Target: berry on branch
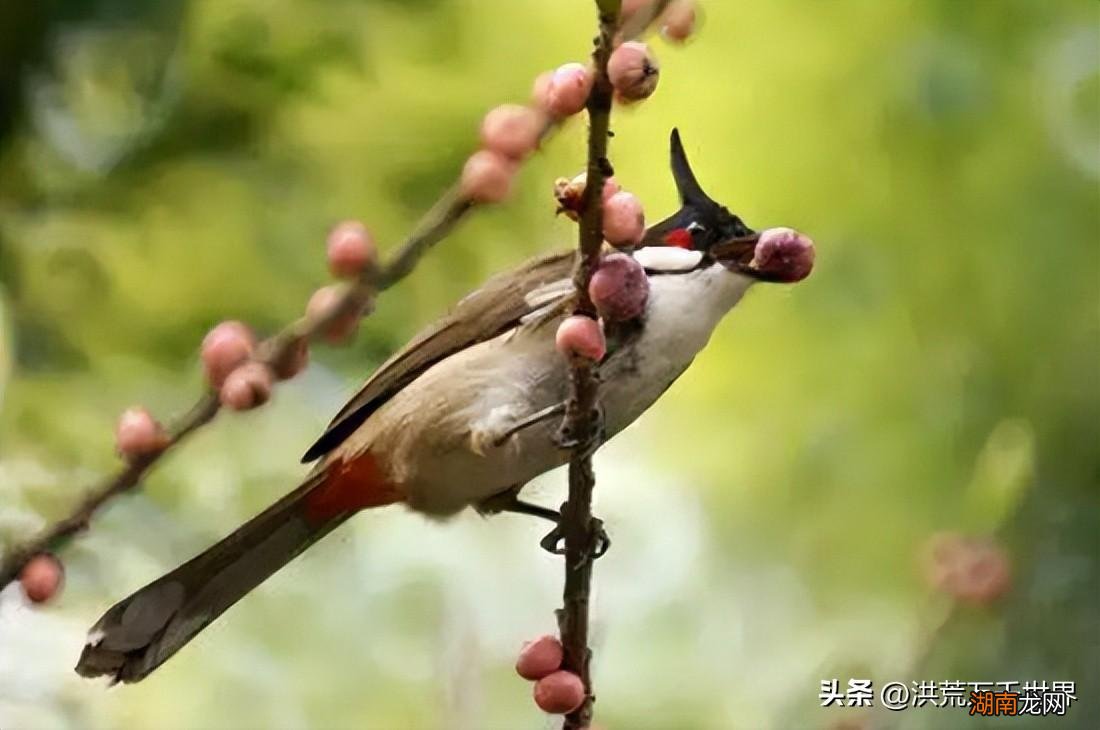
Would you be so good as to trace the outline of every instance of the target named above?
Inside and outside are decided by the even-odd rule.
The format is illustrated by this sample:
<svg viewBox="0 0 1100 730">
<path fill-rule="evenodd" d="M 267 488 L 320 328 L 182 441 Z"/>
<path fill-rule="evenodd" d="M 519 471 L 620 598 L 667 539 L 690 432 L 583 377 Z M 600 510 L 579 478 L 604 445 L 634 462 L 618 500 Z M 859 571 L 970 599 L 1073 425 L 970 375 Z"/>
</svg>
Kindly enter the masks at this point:
<svg viewBox="0 0 1100 730">
<path fill-rule="evenodd" d="M 656 58 L 646 43 L 635 41 L 627 41 L 613 51 L 608 63 L 608 74 L 619 101 L 633 102 L 645 99 L 652 95 L 656 89 L 659 77 L 659 66 Z"/>
<path fill-rule="evenodd" d="M 251 330 L 240 321 L 225 321 L 213 328 L 204 338 L 201 347 L 201 357 L 207 381 L 214 388 L 219 388 L 231 371 L 250 357 L 255 346 L 255 338 Z"/>
<path fill-rule="evenodd" d="M 644 269 L 632 256 L 622 253 L 613 253 L 603 257 L 589 284 L 589 295 L 600 314 L 606 321 L 627 321 L 639 317 L 645 309 L 649 292 L 649 283 Z"/>
<path fill-rule="evenodd" d="M 336 226 L 328 235 L 326 252 L 329 269 L 334 276 L 343 278 L 358 277 L 365 269 L 376 263 L 376 250 L 373 238 L 361 222 L 355 221 L 345 221 Z"/>
<path fill-rule="evenodd" d="M 557 350 L 565 357 L 579 356 L 595 362 L 601 361 L 606 353 L 606 341 L 602 330 L 598 322 L 588 317 L 580 315 L 573 315 L 562 321 L 557 330 L 555 342 Z"/>
<path fill-rule="evenodd" d="M 119 417 L 115 431 L 116 449 L 120 455 L 127 459 L 159 452 L 169 444 L 169 438 L 163 427 L 152 416 L 147 410 L 141 407 L 133 407 L 124 411 Z"/>
</svg>

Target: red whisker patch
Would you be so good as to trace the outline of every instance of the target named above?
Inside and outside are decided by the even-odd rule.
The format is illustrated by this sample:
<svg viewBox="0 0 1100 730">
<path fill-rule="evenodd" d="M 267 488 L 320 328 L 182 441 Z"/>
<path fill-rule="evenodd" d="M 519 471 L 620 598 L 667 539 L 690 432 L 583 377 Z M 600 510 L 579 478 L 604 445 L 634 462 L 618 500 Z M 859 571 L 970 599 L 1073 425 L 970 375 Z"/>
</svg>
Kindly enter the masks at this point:
<svg viewBox="0 0 1100 730">
<path fill-rule="evenodd" d="M 686 249 L 693 249 L 693 241 L 691 233 L 685 228 L 679 228 L 671 231 L 664 236 L 664 242 L 669 245 Z"/>
</svg>

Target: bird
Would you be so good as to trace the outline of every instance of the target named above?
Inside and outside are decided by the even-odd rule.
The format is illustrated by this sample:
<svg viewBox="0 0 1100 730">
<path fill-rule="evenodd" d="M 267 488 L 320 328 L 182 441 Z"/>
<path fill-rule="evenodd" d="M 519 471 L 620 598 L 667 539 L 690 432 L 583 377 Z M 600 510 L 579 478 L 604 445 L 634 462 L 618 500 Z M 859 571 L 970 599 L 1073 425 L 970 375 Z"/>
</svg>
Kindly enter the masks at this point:
<svg viewBox="0 0 1100 730">
<path fill-rule="evenodd" d="M 441 520 L 473 507 L 484 514 L 518 512 L 557 521 L 557 511 L 522 500 L 521 489 L 535 477 L 568 461 L 571 453 L 555 431 L 569 393 L 568 367 L 555 348 L 555 327 L 570 311 L 574 288 L 571 276 L 576 250 L 542 256 L 493 277 L 383 363 L 348 402 L 302 458 L 314 465 L 302 484 L 210 548 L 111 607 L 90 630 L 75 670 L 81 675 L 131 684 L 148 676 L 215 619 L 287 563 L 361 510 L 397 504 Z M 670 166 L 681 204 L 674 214 L 647 229 L 631 254 L 645 268 L 650 292 L 641 317 L 610 339 L 607 353 L 597 366 L 603 439 L 611 438 L 641 416 L 691 364 L 722 319 L 757 281 L 792 282 L 808 274 L 813 261 L 813 243 L 800 234 L 787 234 L 762 257 L 763 237 L 704 192 L 690 167 L 677 129 L 670 136 Z"/>
</svg>

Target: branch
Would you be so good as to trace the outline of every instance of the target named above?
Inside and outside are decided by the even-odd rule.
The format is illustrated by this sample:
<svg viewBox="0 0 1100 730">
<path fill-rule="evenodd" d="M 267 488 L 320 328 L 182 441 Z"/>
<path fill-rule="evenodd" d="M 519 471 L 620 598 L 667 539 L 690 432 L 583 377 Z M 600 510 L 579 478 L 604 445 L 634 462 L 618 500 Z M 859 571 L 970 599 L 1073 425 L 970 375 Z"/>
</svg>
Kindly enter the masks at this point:
<svg viewBox="0 0 1100 730">
<path fill-rule="evenodd" d="M 585 700 L 579 708 L 566 716 L 563 727 L 567 730 L 586 728 L 591 724 L 593 695 L 590 671 L 591 652 L 588 646 L 588 618 L 593 554 L 600 524 L 591 514 L 592 494 L 595 482 L 591 456 L 599 444 L 598 383 L 595 374 L 595 363 L 575 356 L 570 363 L 570 393 L 561 430 L 563 441 L 575 444 L 569 466 L 569 485 L 567 502 L 562 506 L 561 528 L 565 547 L 565 578 L 562 607 L 557 615 L 564 655 L 562 668 L 580 675 L 585 691 Z M 588 284 L 599 260 L 603 237 L 602 229 L 604 180 L 613 173 L 607 157 L 609 123 L 613 89 L 608 77 L 607 66 L 619 18 L 620 0 L 597 0 L 599 29 L 593 56 L 595 70 L 594 83 L 586 105 L 589 117 L 587 175 L 582 201 L 578 251 L 573 273 L 575 292 L 574 314 L 596 318 L 597 314 L 588 292 Z"/>
<path fill-rule="evenodd" d="M 334 322 L 350 313 L 363 311 L 378 293 L 389 288 L 411 273 L 424 254 L 450 233 L 474 204 L 460 196 L 456 187 L 448 191 L 429 211 L 385 267 L 368 267 L 361 276 L 344 289 L 338 302 L 321 316 L 304 316 L 286 326 L 283 330 L 260 343 L 255 359 L 276 369 L 293 358 L 303 343 L 315 340 Z M 29 560 L 40 553 L 55 553 L 80 533 L 89 528 L 92 517 L 110 500 L 135 488 L 146 473 L 169 450 L 215 418 L 221 406 L 217 391 L 206 391 L 183 417 L 169 428 L 166 446 L 159 451 L 131 458 L 121 470 L 91 488 L 81 502 L 65 517 L 49 525 L 37 535 L 7 551 L 0 565 L 0 589 L 17 578 Z"/>
</svg>

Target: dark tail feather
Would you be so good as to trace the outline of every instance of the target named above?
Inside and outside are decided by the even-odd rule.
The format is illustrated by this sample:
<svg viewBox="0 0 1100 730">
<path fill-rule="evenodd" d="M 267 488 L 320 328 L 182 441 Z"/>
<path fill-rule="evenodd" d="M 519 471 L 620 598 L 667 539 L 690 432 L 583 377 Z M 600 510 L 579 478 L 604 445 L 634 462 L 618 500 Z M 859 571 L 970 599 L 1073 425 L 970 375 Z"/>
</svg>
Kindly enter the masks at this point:
<svg viewBox="0 0 1100 730">
<path fill-rule="evenodd" d="M 342 511 L 324 515 L 320 520 L 309 514 L 307 497 L 326 484 L 326 473 L 319 473 L 227 537 L 190 561 L 138 591 L 109 609 L 91 630 L 76 668 L 77 673 L 87 677 L 111 676 L 114 681 L 138 682 L 163 663 L 222 613 L 275 572 L 347 519 L 355 511 Z"/>
</svg>

